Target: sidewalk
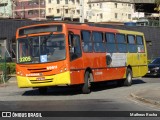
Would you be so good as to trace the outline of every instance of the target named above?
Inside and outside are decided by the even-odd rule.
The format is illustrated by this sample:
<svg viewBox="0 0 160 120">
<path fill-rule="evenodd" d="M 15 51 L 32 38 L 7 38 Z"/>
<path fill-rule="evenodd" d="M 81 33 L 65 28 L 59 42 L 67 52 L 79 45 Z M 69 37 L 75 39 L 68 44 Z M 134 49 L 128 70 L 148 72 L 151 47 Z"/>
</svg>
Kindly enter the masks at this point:
<svg viewBox="0 0 160 120">
<path fill-rule="evenodd" d="M 138 93 L 131 93 L 131 97 L 132 97 L 140 101 L 154 105 L 158 106 L 159 108 L 160 106 L 160 87 L 158 88 L 152 88 L 137 92 Z"/>
</svg>

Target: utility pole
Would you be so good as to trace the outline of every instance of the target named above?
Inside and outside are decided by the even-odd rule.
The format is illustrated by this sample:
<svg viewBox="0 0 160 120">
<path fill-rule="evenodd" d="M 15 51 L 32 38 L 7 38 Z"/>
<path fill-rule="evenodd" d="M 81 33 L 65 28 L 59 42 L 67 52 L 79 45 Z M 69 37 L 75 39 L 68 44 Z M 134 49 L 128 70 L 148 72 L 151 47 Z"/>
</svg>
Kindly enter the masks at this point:
<svg viewBox="0 0 160 120">
<path fill-rule="evenodd" d="M 84 23 L 84 0 L 80 0 L 80 21 L 78 22 L 83 23 Z"/>
<path fill-rule="evenodd" d="M 39 1 L 39 22 L 40 20 L 40 0 Z"/>
</svg>

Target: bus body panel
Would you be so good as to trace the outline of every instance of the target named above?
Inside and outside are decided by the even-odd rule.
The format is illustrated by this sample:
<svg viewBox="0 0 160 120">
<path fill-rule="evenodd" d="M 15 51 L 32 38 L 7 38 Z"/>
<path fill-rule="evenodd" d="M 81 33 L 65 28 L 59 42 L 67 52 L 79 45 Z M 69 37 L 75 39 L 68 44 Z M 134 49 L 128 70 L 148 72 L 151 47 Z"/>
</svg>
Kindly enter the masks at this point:
<svg viewBox="0 0 160 120">
<path fill-rule="evenodd" d="M 22 88 L 29 87 L 40 87 L 49 86 L 64 85 L 69 85 L 71 84 L 70 77 L 70 72 L 68 71 L 66 72 L 54 75 L 48 76 L 31 77 L 19 76 L 17 74 L 18 87 Z"/>
<path fill-rule="evenodd" d="M 72 61 L 70 60 L 68 36 L 68 31 L 72 31 L 75 34 L 80 36 L 81 39 L 81 31 L 83 30 L 94 31 L 98 31 L 103 33 L 110 32 L 115 33 L 113 34 L 121 33 L 127 35 L 127 34 L 140 35 L 144 37 L 143 33 L 131 31 L 121 30 L 106 28 L 95 27 L 86 25 L 75 25 L 60 23 L 63 25 L 63 29 L 62 33 L 66 34 L 65 35 L 66 41 L 66 59 L 61 61 L 42 64 L 28 65 L 17 65 L 16 70 L 17 68 L 17 72 L 22 71 L 25 73 L 23 75 L 17 74 L 17 79 L 19 88 L 20 87 L 40 87 L 60 85 L 67 85 L 82 84 L 84 83 L 84 79 L 85 73 L 88 68 L 92 70 L 91 71 L 93 75 L 93 80 L 95 80 L 90 82 L 96 82 L 110 80 L 115 80 L 122 79 L 126 78 L 126 71 L 127 67 L 131 67 L 133 75 L 133 77 L 144 76 L 147 72 L 148 67 L 147 66 L 147 52 L 146 48 L 145 39 L 143 39 L 144 41 L 145 52 L 143 53 L 117 53 L 110 53 L 106 52 L 100 53 L 94 51 L 90 53 L 85 53 L 83 50 L 82 45 L 81 48 L 82 52 L 82 56 Z M 46 68 L 48 66 L 56 66 L 57 64 L 57 69 L 53 70 L 49 72 L 44 72 L 43 76 L 38 76 L 34 77 L 30 76 L 26 76 L 24 75 L 29 74 L 31 73 L 27 71 L 28 68 L 35 69 L 41 68 L 42 66 Z M 107 64 L 107 55 L 110 55 L 112 59 L 112 64 L 108 65 Z M 60 72 L 60 71 L 65 69 L 66 67 L 66 71 Z M 17 31 L 16 36 L 18 36 L 18 32 Z M 80 38 L 80 43 L 82 43 L 82 41 Z M 44 77 L 46 79 L 43 81 Z"/>
</svg>

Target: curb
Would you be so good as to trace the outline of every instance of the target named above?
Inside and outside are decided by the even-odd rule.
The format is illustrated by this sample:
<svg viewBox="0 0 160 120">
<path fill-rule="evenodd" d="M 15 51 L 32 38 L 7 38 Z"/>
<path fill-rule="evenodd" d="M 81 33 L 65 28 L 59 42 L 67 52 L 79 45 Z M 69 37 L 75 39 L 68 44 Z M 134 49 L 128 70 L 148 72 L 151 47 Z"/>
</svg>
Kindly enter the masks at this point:
<svg viewBox="0 0 160 120">
<path fill-rule="evenodd" d="M 146 103 L 158 106 L 160 107 L 160 102 L 159 101 L 155 101 L 150 99 L 148 99 L 138 96 L 133 93 L 131 93 L 130 96 L 133 97 L 133 98 L 145 103 Z"/>
</svg>

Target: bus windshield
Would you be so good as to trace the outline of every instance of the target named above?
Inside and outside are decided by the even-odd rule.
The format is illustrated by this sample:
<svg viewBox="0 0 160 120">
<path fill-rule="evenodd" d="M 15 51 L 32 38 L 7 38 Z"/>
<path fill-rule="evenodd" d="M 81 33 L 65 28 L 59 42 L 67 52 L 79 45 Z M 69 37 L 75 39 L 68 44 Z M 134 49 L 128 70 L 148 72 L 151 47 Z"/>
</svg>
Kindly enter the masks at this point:
<svg viewBox="0 0 160 120">
<path fill-rule="evenodd" d="M 66 45 L 65 41 L 64 34 L 51 34 L 49 35 L 41 36 L 27 37 L 23 38 L 19 38 L 17 44 L 17 63 L 31 64 L 34 63 L 43 63 L 56 61 L 63 60 L 66 58 Z"/>
</svg>

